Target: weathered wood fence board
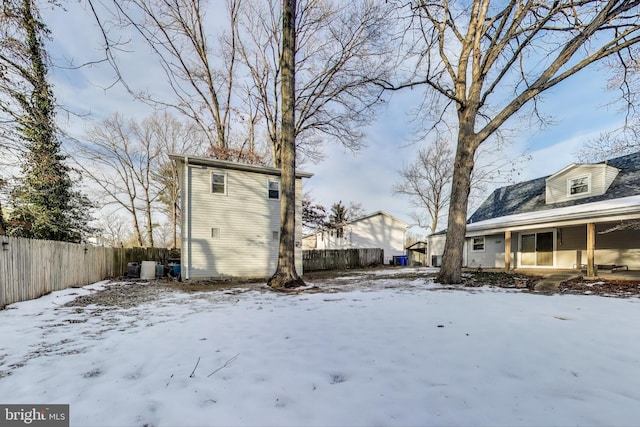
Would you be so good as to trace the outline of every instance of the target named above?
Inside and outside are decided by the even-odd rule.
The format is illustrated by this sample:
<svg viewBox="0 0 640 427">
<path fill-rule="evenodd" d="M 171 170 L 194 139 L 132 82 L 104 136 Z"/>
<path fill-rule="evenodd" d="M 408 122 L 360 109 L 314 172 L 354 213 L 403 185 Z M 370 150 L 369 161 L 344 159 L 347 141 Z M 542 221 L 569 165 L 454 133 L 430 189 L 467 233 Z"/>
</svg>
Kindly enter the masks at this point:
<svg viewBox="0 0 640 427">
<path fill-rule="evenodd" d="M 383 249 L 377 248 L 372 249 L 353 249 L 331 250 L 307 250 L 303 251 L 303 271 L 311 271 L 337 269 L 360 268 L 375 265 L 383 264 L 384 258 Z"/>
<path fill-rule="evenodd" d="M 54 291 L 77 286 L 82 286 L 105 279 L 123 275 L 127 270 L 127 263 L 148 260 L 163 262 L 167 260 L 168 250 L 160 248 L 112 248 L 88 246 L 70 243 L 0 236 L 0 309 L 11 303 L 33 299 Z"/>
</svg>

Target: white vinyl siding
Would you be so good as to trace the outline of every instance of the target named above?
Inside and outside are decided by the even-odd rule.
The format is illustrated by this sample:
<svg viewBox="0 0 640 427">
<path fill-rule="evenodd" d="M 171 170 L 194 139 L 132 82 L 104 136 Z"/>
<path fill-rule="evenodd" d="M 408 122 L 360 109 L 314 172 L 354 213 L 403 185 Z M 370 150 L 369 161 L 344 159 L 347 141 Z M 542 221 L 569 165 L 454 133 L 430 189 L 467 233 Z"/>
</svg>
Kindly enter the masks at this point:
<svg viewBox="0 0 640 427">
<path fill-rule="evenodd" d="M 562 202 L 582 197 L 598 196 L 605 193 L 619 172 L 617 168 L 604 164 L 584 164 L 582 165 L 575 165 L 547 178 L 546 183 L 546 203 L 549 204 Z"/>
<path fill-rule="evenodd" d="M 276 177 L 251 171 L 227 170 L 201 166 L 189 166 L 188 171 L 189 181 L 188 185 L 182 185 L 182 191 L 188 190 L 188 194 L 182 197 L 183 208 L 189 208 L 183 219 L 183 249 L 187 244 L 187 260 L 191 278 L 218 277 L 268 277 L 275 272 L 278 256 L 278 239 L 274 239 L 274 230 L 280 229 L 280 203 L 275 203 L 265 195 L 265 182 Z M 301 218 L 302 210 L 302 179 L 296 178 L 296 241 L 300 242 L 302 238 Z M 221 197 L 213 191 L 213 175 L 224 175 L 226 197 Z M 302 274 L 302 252 L 300 247 L 296 252 L 296 266 L 298 273 Z M 218 238 L 213 237 L 214 229 L 218 229 Z"/>
<path fill-rule="evenodd" d="M 446 234 L 435 234 L 428 237 L 427 240 L 428 244 L 427 245 L 428 250 L 427 255 L 427 264 L 430 266 L 435 266 L 433 262 L 441 261 L 444 250 L 445 243 L 446 239 Z"/>
<path fill-rule="evenodd" d="M 383 249 L 385 263 L 390 263 L 394 256 L 405 255 L 404 247 L 407 224 L 387 214 L 377 213 L 352 221 L 337 229 L 324 230 L 316 233 L 315 237 L 307 236 L 305 240 L 305 248 L 319 249 L 379 248 Z"/>
<path fill-rule="evenodd" d="M 394 256 L 405 255 L 404 247 L 405 243 L 406 224 L 397 222 L 393 217 L 382 214 L 373 216 L 367 217 L 359 221 L 355 221 L 345 226 L 343 232 L 345 237 L 339 240 L 345 241 L 351 248 L 383 248 L 385 263 L 390 263 Z"/>
<path fill-rule="evenodd" d="M 483 267 L 483 268 L 504 267 L 504 235 L 499 234 L 497 235 L 491 235 L 467 238 L 465 247 L 466 257 L 465 266 L 472 268 Z M 483 250 L 473 249 L 479 247 L 481 241 Z"/>
</svg>

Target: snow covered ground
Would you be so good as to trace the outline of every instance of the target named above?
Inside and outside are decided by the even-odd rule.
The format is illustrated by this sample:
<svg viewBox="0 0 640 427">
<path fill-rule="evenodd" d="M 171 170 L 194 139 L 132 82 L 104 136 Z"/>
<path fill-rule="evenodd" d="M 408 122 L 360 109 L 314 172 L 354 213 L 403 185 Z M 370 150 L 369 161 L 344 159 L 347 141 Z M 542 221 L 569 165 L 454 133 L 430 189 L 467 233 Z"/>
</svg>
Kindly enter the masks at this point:
<svg viewBox="0 0 640 427">
<path fill-rule="evenodd" d="M 496 288 L 448 289 L 423 278 L 399 278 L 387 273 L 367 283 L 367 277 L 343 279 L 352 284 L 339 292 L 324 291 L 283 294 L 259 289 L 188 293 L 169 289 L 155 290 L 150 300 L 127 308 L 97 305 L 64 306 L 68 302 L 106 287 L 108 282 L 57 292 L 36 300 L 12 305 L 0 313 L 0 403 L 70 404 L 71 426 L 353 425 L 639 425 L 640 411 L 640 300 L 570 295 L 543 296 Z"/>
</svg>

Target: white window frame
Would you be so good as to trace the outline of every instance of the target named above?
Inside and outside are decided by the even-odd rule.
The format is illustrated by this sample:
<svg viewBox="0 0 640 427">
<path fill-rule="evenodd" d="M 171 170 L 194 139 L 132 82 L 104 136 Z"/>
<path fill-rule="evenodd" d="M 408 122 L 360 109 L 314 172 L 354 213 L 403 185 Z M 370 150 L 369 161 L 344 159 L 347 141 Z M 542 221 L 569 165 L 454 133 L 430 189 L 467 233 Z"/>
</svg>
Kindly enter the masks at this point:
<svg viewBox="0 0 640 427">
<path fill-rule="evenodd" d="M 591 178 L 591 174 L 583 175 L 567 179 L 567 197 L 571 198 L 574 197 L 582 197 L 591 194 L 592 190 Z M 574 182 L 582 179 L 586 179 L 586 183 L 587 189 L 586 191 L 572 194 L 571 191 L 574 186 L 573 184 Z M 581 186 L 585 184 L 581 184 Z"/>
<path fill-rule="evenodd" d="M 222 172 L 218 172 L 212 171 L 210 177 L 210 190 L 211 194 L 214 194 L 227 195 L 227 173 Z M 214 189 L 214 175 L 222 176 L 224 177 L 224 181 L 223 186 L 224 184 L 223 192 L 215 192 Z"/>
<path fill-rule="evenodd" d="M 280 200 L 281 188 L 280 180 L 274 179 L 268 179 L 267 186 L 267 195 L 269 200 Z M 271 185 L 273 183 L 277 184 L 277 197 L 271 197 L 271 190 L 272 192 Z"/>
<path fill-rule="evenodd" d="M 480 236 L 478 237 L 472 237 L 471 240 L 471 251 L 474 252 L 485 252 L 486 244 L 486 240 L 485 236 Z M 476 249 L 476 244 L 475 240 L 477 239 L 482 239 L 482 249 Z"/>
</svg>

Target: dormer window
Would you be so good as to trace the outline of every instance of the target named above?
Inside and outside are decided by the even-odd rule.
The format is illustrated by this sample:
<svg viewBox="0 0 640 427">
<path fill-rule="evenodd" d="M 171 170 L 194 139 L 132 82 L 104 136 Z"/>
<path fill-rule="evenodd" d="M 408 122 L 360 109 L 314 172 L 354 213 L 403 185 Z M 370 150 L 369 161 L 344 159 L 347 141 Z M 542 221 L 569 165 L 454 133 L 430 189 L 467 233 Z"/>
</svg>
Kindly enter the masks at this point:
<svg viewBox="0 0 640 427">
<path fill-rule="evenodd" d="M 590 175 L 586 175 L 581 177 L 573 178 L 568 180 L 568 196 L 577 196 L 589 194 L 591 191 L 591 179 Z"/>
</svg>

